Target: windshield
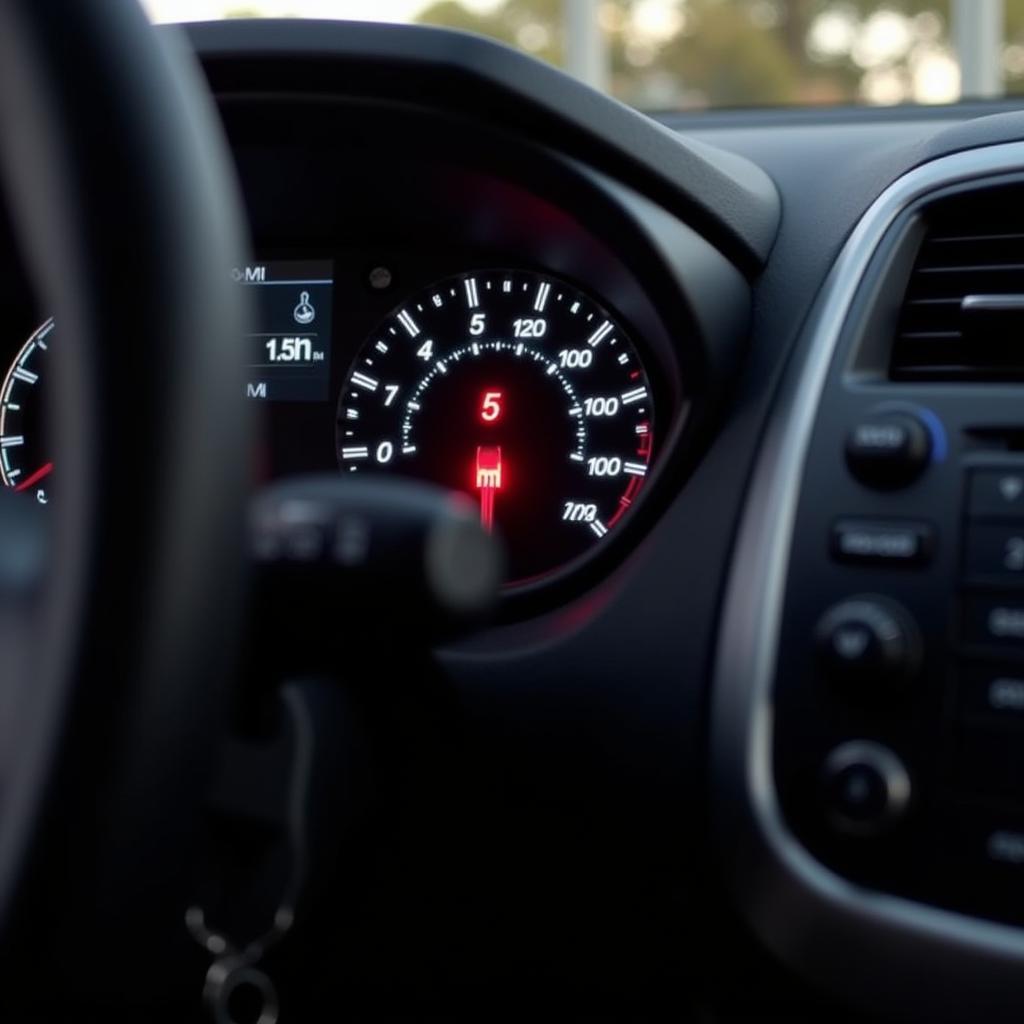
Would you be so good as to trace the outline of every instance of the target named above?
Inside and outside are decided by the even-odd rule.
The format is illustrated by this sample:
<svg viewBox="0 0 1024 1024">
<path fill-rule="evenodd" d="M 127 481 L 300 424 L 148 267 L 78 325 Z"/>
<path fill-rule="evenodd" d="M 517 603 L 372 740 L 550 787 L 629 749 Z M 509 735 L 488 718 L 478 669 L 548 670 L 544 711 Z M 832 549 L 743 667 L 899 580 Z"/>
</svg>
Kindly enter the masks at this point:
<svg viewBox="0 0 1024 1024">
<path fill-rule="evenodd" d="M 644 110 L 696 110 L 722 107 L 929 104 L 944 104 L 1024 93 L 1024 0 L 640 0 L 142 0 L 153 20 L 174 22 L 229 17 L 288 16 L 408 22 L 445 26 L 483 33 L 546 60 Z"/>
</svg>

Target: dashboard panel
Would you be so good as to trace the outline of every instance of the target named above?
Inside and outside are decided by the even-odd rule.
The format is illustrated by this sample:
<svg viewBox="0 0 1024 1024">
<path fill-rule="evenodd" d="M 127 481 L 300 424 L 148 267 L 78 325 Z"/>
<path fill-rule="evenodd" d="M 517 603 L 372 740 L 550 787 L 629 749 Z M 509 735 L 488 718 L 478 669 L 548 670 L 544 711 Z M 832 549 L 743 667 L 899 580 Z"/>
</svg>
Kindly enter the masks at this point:
<svg viewBox="0 0 1024 1024">
<path fill-rule="evenodd" d="M 338 994 L 363 1011 L 457 1005 L 471 1014 L 496 987 L 512 993 L 509 1012 L 543 1003 L 583 1017 L 613 1012 L 718 1019 L 845 1019 L 815 985 L 884 1012 L 910 1004 L 956 1019 L 958 993 L 986 991 L 997 1005 L 1020 955 L 1016 911 L 996 897 L 980 907 L 950 884 L 944 862 L 918 870 L 928 840 L 954 829 L 946 821 L 897 852 L 886 829 L 874 849 L 863 821 L 822 819 L 817 771 L 823 764 L 845 779 L 882 748 L 900 748 L 890 795 L 914 816 L 920 771 L 899 770 L 942 711 L 944 689 L 917 691 L 910 701 L 854 707 L 818 687 L 815 634 L 853 611 L 888 644 L 904 624 L 893 595 L 943 616 L 959 565 L 960 461 L 930 469 L 911 516 L 894 495 L 850 476 L 843 445 L 855 413 L 893 393 L 877 359 L 872 380 L 848 372 L 848 327 L 881 292 L 865 274 L 889 227 L 917 199 L 915 167 L 928 183 L 936 160 L 967 150 L 956 181 L 993 170 L 984 153 L 1024 131 L 1021 115 L 978 109 L 664 119 L 680 136 L 518 56 L 461 35 L 368 27 L 241 24 L 189 30 L 223 114 L 247 204 L 256 256 L 240 277 L 291 268 L 283 326 L 253 327 L 268 361 L 243 382 L 262 421 L 257 480 L 393 464 L 405 425 L 385 416 L 390 384 L 408 405 L 429 374 L 454 376 L 451 359 L 471 360 L 475 314 L 504 323 L 498 354 L 511 360 L 547 353 L 541 378 L 610 323 L 643 383 L 610 383 L 578 397 L 619 401 L 643 385 L 654 418 L 621 421 L 656 428 L 650 449 L 583 451 L 559 443 L 561 469 L 577 454 L 645 467 L 642 488 L 605 536 L 592 527 L 626 491 L 585 500 L 561 491 L 555 509 L 577 514 L 587 550 L 522 556 L 497 624 L 438 651 L 393 704 L 358 688 L 392 652 L 358 652 L 337 670 L 345 686 L 318 697 L 325 722 L 337 715 L 345 785 L 383 776 L 394 791 L 420 796 L 374 817 L 348 792 L 337 803 L 340 839 L 317 854 L 335 886 L 312 915 L 315 940 L 292 955 L 298 1004 Z M 511 488 L 525 457 L 487 433 L 504 412 L 510 377 L 490 383 L 490 369 L 444 400 L 433 430 L 471 491 L 502 520 L 504 470 Z M 940 544 L 928 573 L 889 578 L 875 565 L 836 560 L 828 540 L 839 525 L 840 544 Z M 515 334 L 517 321 L 535 322 L 559 289 L 599 325 L 563 344 Z M 554 411 L 530 378 L 515 405 L 538 411 L 523 429 L 534 449 L 563 428 L 576 402 Z M 12 268 L 4 357 L 12 363 L 47 311 L 31 309 Z M 945 672 L 942 630 L 933 623 L 905 645 L 937 678 Z M 360 388 L 376 402 L 366 438 L 347 425 Z M 402 373 L 385 379 L 376 360 L 405 331 Z M 895 517 L 934 528 L 912 536 L 863 529 Z M 488 305 L 481 293 L 510 282 L 526 306 Z M 785 442 L 793 430 L 815 455 L 811 473 Z M 285 398 L 271 384 L 281 369 L 305 380 Z M 798 507 L 801 563 L 787 562 Z M 921 419 L 919 386 L 897 411 Z M 965 437 L 953 404 L 931 403 Z M 807 401 L 829 382 L 820 422 Z M 435 294 L 458 315 L 429 316 Z M 1008 173 L 1024 160 L 1015 150 L 999 169 Z M 1018 396 L 1000 394 L 1008 421 Z M 1020 856 L 1013 835 L 999 849 Z"/>
</svg>

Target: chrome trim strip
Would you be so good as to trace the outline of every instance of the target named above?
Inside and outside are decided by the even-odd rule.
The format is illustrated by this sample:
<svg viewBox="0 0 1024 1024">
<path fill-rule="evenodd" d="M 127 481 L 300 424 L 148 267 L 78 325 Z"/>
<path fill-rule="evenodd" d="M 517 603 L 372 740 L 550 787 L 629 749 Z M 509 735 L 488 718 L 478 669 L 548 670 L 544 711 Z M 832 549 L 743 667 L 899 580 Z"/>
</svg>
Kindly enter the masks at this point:
<svg viewBox="0 0 1024 1024">
<path fill-rule="evenodd" d="M 899 178 L 874 202 L 850 236 L 823 287 L 809 323 L 804 360 L 789 369 L 755 469 L 732 562 L 721 620 L 712 697 L 711 750 L 716 842 L 740 907 L 763 940 L 790 964 L 836 992 L 885 1010 L 911 1009 L 932 1019 L 989 1021 L 1024 1010 L 1024 931 L 865 889 L 843 879 L 813 858 L 788 830 L 778 806 L 771 764 L 773 719 L 772 688 L 791 547 L 803 470 L 826 381 L 847 318 L 876 248 L 899 215 L 918 199 L 948 185 L 1024 170 L 1024 142 L 966 151 L 925 164 Z"/>
</svg>

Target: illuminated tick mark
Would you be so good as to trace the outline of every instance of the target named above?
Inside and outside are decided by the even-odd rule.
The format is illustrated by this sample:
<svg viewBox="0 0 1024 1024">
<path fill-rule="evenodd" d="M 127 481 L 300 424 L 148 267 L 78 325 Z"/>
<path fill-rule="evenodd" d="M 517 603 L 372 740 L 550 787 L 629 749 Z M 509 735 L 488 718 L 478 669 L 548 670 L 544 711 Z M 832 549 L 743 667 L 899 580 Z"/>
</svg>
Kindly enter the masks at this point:
<svg viewBox="0 0 1024 1024">
<path fill-rule="evenodd" d="M 353 460 L 364 459 L 368 457 L 369 453 L 368 447 L 364 446 L 354 446 L 352 447 L 346 447 L 342 449 L 342 458 L 345 460 Z"/>
<path fill-rule="evenodd" d="M 379 385 L 379 381 L 360 372 L 357 372 L 352 375 L 351 381 L 353 385 L 360 387 L 371 392 L 376 391 Z"/>
<path fill-rule="evenodd" d="M 12 374 L 13 378 L 31 385 L 36 383 L 38 379 L 38 375 L 22 367 L 18 367 Z"/>
<path fill-rule="evenodd" d="M 415 338 L 420 332 L 419 328 L 407 311 L 403 311 L 398 316 L 398 320 L 408 333 L 410 337 Z"/>
<path fill-rule="evenodd" d="M 607 528 L 600 520 L 596 520 L 590 524 L 590 527 L 595 534 L 600 538 L 605 536 L 608 532 Z"/>
<path fill-rule="evenodd" d="M 538 312 L 543 312 L 550 292 L 550 284 L 543 282 L 539 285 L 534 304 L 534 310 Z"/>
<path fill-rule="evenodd" d="M 609 335 L 614 328 L 612 324 L 608 321 L 604 321 L 591 336 L 587 341 L 590 346 L 595 347 L 600 344 L 603 339 Z"/>
<path fill-rule="evenodd" d="M 9 448 L 21 446 L 24 444 L 24 437 L 20 435 L 13 435 L 0 438 L 0 447 L 5 448 Z"/>
<path fill-rule="evenodd" d="M 376 351 L 382 354 L 386 354 L 389 350 L 389 349 L 386 343 L 382 341 L 378 341 L 375 346 Z"/>
<path fill-rule="evenodd" d="M 647 391 L 646 387 L 640 387 L 621 395 L 621 400 L 624 405 L 631 404 L 642 400 L 647 397 Z"/>
<path fill-rule="evenodd" d="M 646 475 L 647 467 L 642 464 L 630 462 L 626 462 L 623 466 L 623 471 L 628 474 L 641 477 Z"/>
<path fill-rule="evenodd" d="M 465 288 L 467 305 L 471 308 L 476 308 L 479 304 L 477 284 L 475 278 L 470 278 L 465 281 Z"/>
</svg>

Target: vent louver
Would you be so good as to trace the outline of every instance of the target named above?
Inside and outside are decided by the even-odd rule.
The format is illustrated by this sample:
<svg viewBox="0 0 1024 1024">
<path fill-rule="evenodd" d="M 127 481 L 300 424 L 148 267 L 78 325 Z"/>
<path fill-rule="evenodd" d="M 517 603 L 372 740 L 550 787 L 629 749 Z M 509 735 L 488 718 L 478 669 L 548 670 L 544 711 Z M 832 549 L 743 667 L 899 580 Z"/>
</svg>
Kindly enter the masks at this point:
<svg viewBox="0 0 1024 1024">
<path fill-rule="evenodd" d="M 889 375 L 898 380 L 991 380 L 1024 379 L 1024 185 L 1012 185 L 959 195 L 934 204 L 926 213 L 927 230 L 915 262 L 901 310 Z"/>
</svg>

